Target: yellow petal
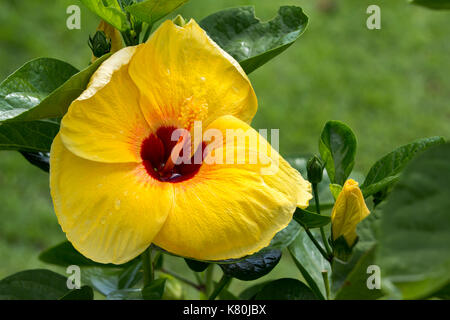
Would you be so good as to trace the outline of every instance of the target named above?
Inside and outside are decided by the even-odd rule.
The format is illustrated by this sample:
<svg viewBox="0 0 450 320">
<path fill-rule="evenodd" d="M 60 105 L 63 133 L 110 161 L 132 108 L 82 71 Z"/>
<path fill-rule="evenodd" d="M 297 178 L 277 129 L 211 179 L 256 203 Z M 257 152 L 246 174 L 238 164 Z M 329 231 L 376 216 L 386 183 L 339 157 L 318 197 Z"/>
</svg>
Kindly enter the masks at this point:
<svg viewBox="0 0 450 320">
<path fill-rule="evenodd" d="M 358 183 L 352 179 L 348 179 L 345 183 L 339 195 L 333 208 L 331 216 L 332 222 L 333 240 L 337 239 L 341 236 L 343 236 L 349 246 L 353 245 L 357 237 L 356 229 L 358 224 L 366 217 L 370 214 L 370 212 L 366 205 L 361 191 L 358 186 Z"/>
<path fill-rule="evenodd" d="M 165 184 L 151 178 L 141 164 L 109 164 L 90 161 L 77 157 L 64 147 L 58 134 L 54 141 L 51 150 L 50 177 L 51 193 L 58 220 L 68 239 L 80 253 L 97 262 L 121 264 L 130 260 L 138 255 L 148 247 L 156 234 L 164 223 L 173 203 L 173 189 L 170 184 Z"/>
<path fill-rule="evenodd" d="M 131 62 L 129 72 L 142 94 L 142 104 L 143 112 L 148 122 L 156 127 L 163 125 L 172 125 L 183 128 L 190 128 L 194 120 L 203 121 L 204 127 L 222 115 L 233 115 L 244 121 L 249 123 L 257 110 L 257 100 L 255 94 L 248 78 L 238 63 L 207 36 L 206 32 L 200 28 L 193 19 L 183 27 L 177 26 L 170 20 L 163 23 L 145 44 L 138 49 Z"/>
<path fill-rule="evenodd" d="M 267 246 L 276 233 L 286 227 L 290 221 L 297 205 L 306 207 L 311 196 L 311 186 L 300 174 L 278 155 L 258 133 L 241 120 L 231 116 L 224 116 L 213 122 L 208 129 L 216 129 L 222 133 L 225 144 L 219 143 L 214 151 L 209 154 L 199 171 L 192 179 L 173 184 L 175 201 L 174 207 L 161 230 L 154 240 L 155 244 L 175 254 L 202 260 L 219 260 L 242 257 L 254 253 Z M 243 129 L 242 138 L 246 133 L 250 139 L 260 142 L 261 146 L 248 143 L 243 146 L 237 142 L 233 144 L 231 139 L 226 138 L 226 129 Z M 242 164 L 212 164 L 208 158 L 222 153 L 224 158 L 229 151 L 235 152 L 235 161 L 245 162 Z M 248 157 L 262 151 L 261 159 L 251 164 Z M 263 164 L 268 158 L 279 167 L 270 169 L 270 164 Z M 241 152 L 244 148 L 247 152 Z"/>
<path fill-rule="evenodd" d="M 61 124 L 61 137 L 64 144 L 69 150 L 78 156 L 90 160 L 112 163 L 129 162 L 142 162 L 140 155 L 142 141 L 149 135 L 150 129 L 141 111 L 139 104 L 140 93 L 128 74 L 128 64 L 137 47 L 128 47 L 121 50 L 112 56 L 102 64 L 93 76 L 88 87 L 79 98 L 72 103 Z"/>
</svg>

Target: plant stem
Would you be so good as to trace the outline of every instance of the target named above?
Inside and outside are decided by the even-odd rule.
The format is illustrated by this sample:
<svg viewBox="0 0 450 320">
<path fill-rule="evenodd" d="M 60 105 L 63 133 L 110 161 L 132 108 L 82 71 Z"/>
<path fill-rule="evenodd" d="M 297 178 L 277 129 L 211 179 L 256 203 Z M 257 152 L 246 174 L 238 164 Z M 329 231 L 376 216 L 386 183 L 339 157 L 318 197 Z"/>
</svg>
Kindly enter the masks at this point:
<svg viewBox="0 0 450 320">
<path fill-rule="evenodd" d="M 205 287 L 206 285 L 205 294 L 208 295 L 209 295 L 211 291 L 213 282 L 214 266 L 214 264 L 212 264 L 207 268 L 205 278 Z"/>
<path fill-rule="evenodd" d="M 144 251 L 142 255 L 143 267 L 143 282 L 144 288 L 150 284 L 154 279 L 153 269 L 153 265 L 151 259 L 151 250 L 152 252 L 151 246 Z"/>
<path fill-rule="evenodd" d="M 322 275 L 325 287 L 326 293 L 326 299 L 329 299 L 330 291 L 329 281 L 328 276 L 328 271 L 324 270 L 323 272 L 322 270 Z"/>
<path fill-rule="evenodd" d="M 211 295 L 208 300 L 215 300 L 216 298 L 220 293 L 226 286 L 230 282 L 232 278 L 224 274 L 219 282 L 216 287 L 214 291 Z"/>
<path fill-rule="evenodd" d="M 166 269 L 162 268 L 161 270 L 162 272 L 170 275 L 177 279 L 194 288 L 199 291 L 205 291 L 205 286 L 202 284 L 197 284 L 186 278 L 176 273 Z"/>
<path fill-rule="evenodd" d="M 312 187 L 315 201 L 316 211 L 319 215 L 321 214 L 320 209 L 320 205 L 318 193 L 318 189 L 317 184 L 312 184 Z M 330 247 L 329 246 L 323 227 L 320 227 L 321 237 L 322 235 L 322 240 L 324 244 L 327 254 L 327 256 L 332 256 L 332 251 Z"/>
<path fill-rule="evenodd" d="M 331 262 L 331 256 L 325 251 L 317 240 L 316 240 L 314 236 L 309 229 L 304 226 L 303 227 L 307 234 L 310 239 L 314 244 L 322 255 L 327 261 Z"/>
</svg>

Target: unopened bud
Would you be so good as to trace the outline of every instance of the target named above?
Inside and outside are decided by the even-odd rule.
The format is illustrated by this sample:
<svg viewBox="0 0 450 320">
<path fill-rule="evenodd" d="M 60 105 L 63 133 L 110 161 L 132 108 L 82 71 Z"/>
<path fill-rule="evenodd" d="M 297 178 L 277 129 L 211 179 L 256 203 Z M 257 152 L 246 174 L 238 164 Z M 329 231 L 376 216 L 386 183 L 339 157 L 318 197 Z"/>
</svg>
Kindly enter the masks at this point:
<svg viewBox="0 0 450 320">
<path fill-rule="evenodd" d="M 111 50 L 111 40 L 108 40 L 104 32 L 102 31 L 97 31 L 92 39 L 89 35 L 89 41 L 88 43 L 95 57 L 98 58 L 110 52 Z"/>
<path fill-rule="evenodd" d="M 308 180 L 313 184 L 317 184 L 321 182 L 322 181 L 323 173 L 323 163 L 319 157 L 315 156 L 314 155 L 307 163 L 307 172 Z"/>
</svg>

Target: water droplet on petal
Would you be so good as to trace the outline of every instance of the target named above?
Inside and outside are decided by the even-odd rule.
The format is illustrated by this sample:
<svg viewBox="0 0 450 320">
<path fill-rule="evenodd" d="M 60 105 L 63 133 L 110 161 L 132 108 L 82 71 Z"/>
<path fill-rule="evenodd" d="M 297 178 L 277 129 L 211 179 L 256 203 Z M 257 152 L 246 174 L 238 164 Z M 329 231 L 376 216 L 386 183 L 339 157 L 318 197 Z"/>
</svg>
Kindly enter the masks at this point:
<svg viewBox="0 0 450 320">
<path fill-rule="evenodd" d="M 118 210 L 120 209 L 121 204 L 121 200 L 117 199 L 115 202 L 115 209 Z"/>
</svg>

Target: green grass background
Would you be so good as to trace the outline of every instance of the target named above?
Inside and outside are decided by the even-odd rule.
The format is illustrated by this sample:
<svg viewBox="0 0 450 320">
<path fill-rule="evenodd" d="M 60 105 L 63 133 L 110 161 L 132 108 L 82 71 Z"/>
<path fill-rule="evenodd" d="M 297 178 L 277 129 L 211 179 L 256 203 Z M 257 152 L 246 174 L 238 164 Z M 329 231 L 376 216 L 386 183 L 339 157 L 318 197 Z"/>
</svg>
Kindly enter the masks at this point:
<svg viewBox="0 0 450 320">
<path fill-rule="evenodd" d="M 410 5 L 406 0 L 299 0 L 295 1 L 261 0 L 192 0 L 179 11 L 186 17 L 192 17 L 198 20 L 220 9 L 241 5 L 255 5 L 257 15 L 266 20 L 274 16 L 279 6 L 292 4 L 302 6 L 310 18 L 309 27 L 300 40 L 280 56 L 252 74 L 251 79 L 259 100 L 259 111 L 252 125 L 257 128 L 280 128 L 280 152 L 285 156 L 317 154 L 318 137 L 325 122 L 332 119 L 342 120 L 354 129 L 358 139 L 358 146 L 356 169 L 365 173 L 375 160 L 395 147 L 421 137 L 437 135 L 449 136 L 450 107 L 450 12 L 438 12 Z M 36 259 L 40 251 L 65 239 L 53 212 L 48 189 L 48 175 L 29 165 L 18 153 L 2 151 L 0 157 L 0 278 L 21 270 L 45 266 Z M 52 57 L 67 61 L 79 68 L 84 68 L 90 59 L 90 52 L 87 43 L 88 35 L 93 33 L 99 20 L 81 5 L 82 30 L 67 30 L 66 25 L 66 7 L 71 4 L 80 4 L 75 0 L 3 0 L 0 5 L 0 79 L 4 78 L 28 60 L 38 57 Z M 366 9 L 371 3 L 381 6 L 382 30 L 368 30 L 366 26 Z M 299 276 L 289 258 L 285 258 L 270 277 Z M 182 264 L 172 263 L 174 268 L 181 273 L 189 273 Z M 243 287 L 238 280 L 233 286 Z"/>
</svg>

